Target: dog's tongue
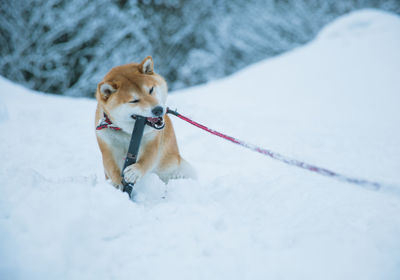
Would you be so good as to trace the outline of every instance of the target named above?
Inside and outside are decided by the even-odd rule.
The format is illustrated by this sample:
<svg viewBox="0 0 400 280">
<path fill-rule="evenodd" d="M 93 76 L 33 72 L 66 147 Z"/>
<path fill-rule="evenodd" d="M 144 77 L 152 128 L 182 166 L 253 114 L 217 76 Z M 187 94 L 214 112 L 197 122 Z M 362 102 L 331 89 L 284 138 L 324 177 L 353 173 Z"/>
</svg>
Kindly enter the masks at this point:
<svg viewBox="0 0 400 280">
<path fill-rule="evenodd" d="M 148 117 L 147 120 L 152 123 L 156 123 L 159 119 L 159 117 L 156 118 Z"/>
</svg>

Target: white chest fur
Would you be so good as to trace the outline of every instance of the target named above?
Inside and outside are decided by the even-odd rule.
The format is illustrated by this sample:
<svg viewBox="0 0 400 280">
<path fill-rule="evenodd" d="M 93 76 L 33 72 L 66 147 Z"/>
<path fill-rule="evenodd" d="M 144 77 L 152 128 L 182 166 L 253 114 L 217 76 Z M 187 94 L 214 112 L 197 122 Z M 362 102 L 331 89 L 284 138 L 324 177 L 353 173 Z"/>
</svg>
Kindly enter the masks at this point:
<svg viewBox="0 0 400 280">
<path fill-rule="evenodd" d="M 107 145 L 113 156 L 116 163 L 120 170 L 122 170 L 125 158 L 127 154 L 131 138 L 131 134 L 124 132 L 123 130 L 117 131 L 110 129 L 105 129 L 101 130 L 96 130 L 97 134 Z M 155 131 L 145 131 L 141 143 L 139 151 L 139 158 L 143 148 L 147 142 L 152 140 L 155 136 Z"/>
</svg>

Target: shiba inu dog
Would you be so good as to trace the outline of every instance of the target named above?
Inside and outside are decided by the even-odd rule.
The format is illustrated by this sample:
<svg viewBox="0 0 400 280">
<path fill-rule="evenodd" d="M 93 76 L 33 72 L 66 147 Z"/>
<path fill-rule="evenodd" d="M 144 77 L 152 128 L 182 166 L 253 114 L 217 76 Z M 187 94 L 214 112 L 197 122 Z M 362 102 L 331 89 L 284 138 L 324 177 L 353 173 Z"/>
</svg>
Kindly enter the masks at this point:
<svg viewBox="0 0 400 280">
<path fill-rule="evenodd" d="M 172 123 L 166 114 L 167 84 L 164 78 L 154 72 L 152 57 L 148 56 L 140 63 L 132 63 L 112 68 L 98 85 L 96 94 L 96 98 L 98 102 L 96 112 L 96 137 L 102 156 L 106 179 L 110 179 L 114 186 L 122 189 L 121 181 L 123 176 L 126 182 L 136 183 L 145 173 L 154 172 L 166 183 L 171 179 L 178 178 L 195 178 L 195 170 L 180 156 Z M 136 163 L 129 166 L 121 173 L 135 122 L 135 117 L 139 115 L 147 118 L 145 127 Z"/>
</svg>

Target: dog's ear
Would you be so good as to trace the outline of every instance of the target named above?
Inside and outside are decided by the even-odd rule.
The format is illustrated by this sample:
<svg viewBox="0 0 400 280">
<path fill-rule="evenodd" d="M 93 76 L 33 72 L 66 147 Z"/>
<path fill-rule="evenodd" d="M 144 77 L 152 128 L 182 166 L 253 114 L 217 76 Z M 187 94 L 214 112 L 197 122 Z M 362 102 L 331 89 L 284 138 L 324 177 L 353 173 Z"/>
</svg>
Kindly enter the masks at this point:
<svg viewBox="0 0 400 280">
<path fill-rule="evenodd" d="M 151 56 L 147 56 L 140 64 L 139 67 L 139 71 L 144 74 L 153 74 L 153 60 Z"/>
<path fill-rule="evenodd" d="M 110 95 L 116 92 L 118 88 L 118 84 L 113 82 L 102 82 L 98 84 L 98 89 L 102 98 L 105 100 L 107 100 Z"/>
</svg>

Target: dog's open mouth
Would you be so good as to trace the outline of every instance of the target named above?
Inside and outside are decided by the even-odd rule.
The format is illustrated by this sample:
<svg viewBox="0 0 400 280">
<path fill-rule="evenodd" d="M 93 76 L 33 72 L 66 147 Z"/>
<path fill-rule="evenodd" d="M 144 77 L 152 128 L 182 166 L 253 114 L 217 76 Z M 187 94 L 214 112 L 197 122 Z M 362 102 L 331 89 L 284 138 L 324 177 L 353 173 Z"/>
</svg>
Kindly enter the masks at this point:
<svg viewBox="0 0 400 280">
<path fill-rule="evenodd" d="M 146 124 L 151 126 L 156 129 L 160 129 L 164 128 L 165 124 L 163 118 L 164 117 L 157 117 L 155 118 L 150 117 L 146 118 Z"/>
<path fill-rule="evenodd" d="M 158 130 L 163 129 L 165 125 L 165 123 L 163 117 L 154 117 L 156 118 L 151 117 L 147 117 L 146 120 L 146 124 Z M 136 119 L 136 116 L 134 115 L 130 116 L 134 119 Z"/>
</svg>

